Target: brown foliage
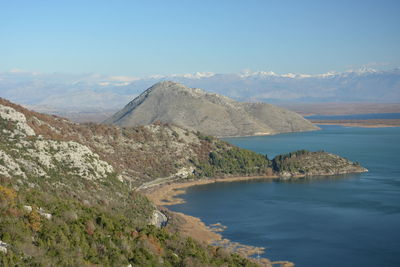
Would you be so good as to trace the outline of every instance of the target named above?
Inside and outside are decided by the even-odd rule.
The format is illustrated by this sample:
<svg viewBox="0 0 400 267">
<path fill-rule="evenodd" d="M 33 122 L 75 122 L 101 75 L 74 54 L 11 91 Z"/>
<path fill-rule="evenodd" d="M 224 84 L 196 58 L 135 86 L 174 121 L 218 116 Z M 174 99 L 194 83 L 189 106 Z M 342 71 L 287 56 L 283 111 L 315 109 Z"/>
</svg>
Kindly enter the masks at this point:
<svg viewBox="0 0 400 267">
<path fill-rule="evenodd" d="M 95 226 L 93 222 L 91 221 L 87 221 L 86 224 L 86 229 L 85 229 L 87 234 L 89 235 L 93 235 L 95 230 Z"/>
<path fill-rule="evenodd" d="M 15 217 L 19 217 L 22 216 L 22 212 L 20 210 L 13 208 L 9 208 L 6 212 L 7 215 Z"/>
<path fill-rule="evenodd" d="M 164 252 L 164 250 L 162 247 L 160 243 L 156 238 L 151 235 L 140 235 L 139 239 L 142 241 L 142 244 L 144 248 L 150 250 L 153 254 L 161 256 Z"/>
<path fill-rule="evenodd" d="M 41 222 L 41 218 L 40 214 L 35 210 L 37 209 L 33 209 L 28 215 L 29 226 L 30 226 L 32 230 L 36 232 L 40 230 L 42 225 Z"/>
</svg>

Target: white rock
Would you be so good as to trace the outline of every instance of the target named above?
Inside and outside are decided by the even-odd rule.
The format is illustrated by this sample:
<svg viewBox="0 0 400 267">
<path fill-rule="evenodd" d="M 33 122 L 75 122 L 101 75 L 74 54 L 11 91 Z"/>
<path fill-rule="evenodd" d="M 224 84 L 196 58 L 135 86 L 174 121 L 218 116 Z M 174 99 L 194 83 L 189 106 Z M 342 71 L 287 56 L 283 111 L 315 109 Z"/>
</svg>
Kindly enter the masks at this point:
<svg viewBox="0 0 400 267">
<path fill-rule="evenodd" d="M 7 247 L 10 246 L 6 243 L 0 240 L 0 252 L 7 253 Z"/>
<path fill-rule="evenodd" d="M 33 211 L 32 210 L 32 207 L 27 205 L 24 205 L 24 209 L 29 212 Z"/>
<path fill-rule="evenodd" d="M 154 210 L 152 216 L 150 223 L 150 224 L 160 228 L 166 225 L 168 220 L 167 216 L 160 211 L 158 210 Z"/>
<path fill-rule="evenodd" d="M 4 151 L 0 150 L 0 160 L 3 164 L 0 165 L 0 174 L 6 176 L 6 177 L 21 176 L 26 179 L 26 174 L 22 171 L 18 163 L 11 157 L 6 153 Z"/>
<path fill-rule="evenodd" d="M 50 140 L 37 140 L 34 144 L 35 148 L 31 152 L 33 157 L 35 157 L 41 164 L 47 168 L 55 168 L 55 162 L 62 163 L 66 167 L 72 170 L 71 173 L 90 180 L 103 178 L 107 175 L 113 172 L 113 167 L 106 162 L 101 160 L 100 159 L 98 154 L 92 152 L 88 147 L 72 141 L 65 142 Z"/>
<path fill-rule="evenodd" d="M 5 120 L 13 122 L 16 124 L 16 128 L 14 131 L 14 135 L 30 136 L 34 136 L 36 135 L 33 129 L 27 124 L 25 114 L 21 113 L 10 107 L 6 106 L 0 104 L 0 117 Z"/>
<path fill-rule="evenodd" d="M 71 141 L 60 141 L 35 138 L 29 139 L 24 137 L 31 136 L 35 136 L 35 132 L 27 123 L 25 115 L 8 106 L 0 105 L 0 120 L 5 120 L 13 123 L 13 129 L 8 130 L 4 129 L 0 130 L 1 135 L 9 139 L 9 146 L 0 151 L 0 175 L 11 178 L 17 176 L 24 178 L 28 176 L 41 177 L 47 177 L 49 169 L 59 171 L 60 165 L 69 175 L 75 175 L 90 180 L 102 179 L 114 172 L 113 166 L 100 159 L 99 155 L 95 153 L 88 147 L 79 143 Z M 48 124 L 35 118 L 32 118 L 39 124 Z M 58 131 L 53 126 L 52 131 Z"/>
<path fill-rule="evenodd" d="M 192 175 L 194 171 L 194 167 L 189 167 L 187 168 L 185 167 L 178 170 L 178 172 L 174 174 L 174 176 L 184 178 L 188 177 L 191 173 Z"/>
<path fill-rule="evenodd" d="M 41 208 L 40 207 L 38 211 L 39 213 L 39 214 L 49 220 L 51 220 L 52 216 L 52 214 L 48 213 L 47 213 Z"/>
</svg>

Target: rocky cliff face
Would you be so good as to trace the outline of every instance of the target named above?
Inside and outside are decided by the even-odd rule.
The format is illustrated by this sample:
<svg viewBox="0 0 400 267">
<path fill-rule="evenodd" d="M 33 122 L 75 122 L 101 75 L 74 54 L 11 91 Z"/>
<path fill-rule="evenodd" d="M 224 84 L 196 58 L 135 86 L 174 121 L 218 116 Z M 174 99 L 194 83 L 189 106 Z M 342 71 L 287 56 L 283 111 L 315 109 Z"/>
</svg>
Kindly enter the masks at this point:
<svg viewBox="0 0 400 267">
<path fill-rule="evenodd" d="M 317 130 L 318 128 L 308 121 L 296 113 L 271 105 L 263 103 L 241 103 L 224 96 L 212 93 L 208 93 L 200 89 L 189 88 L 181 84 L 167 81 L 158 83 L 148 89 L 128 104 L 121 110 L 105 121 L 105 123 L 123 126 L 134 126 L 151 124 L 157 121 L 174 124 L 209 135 L 222 137 L 231 136 L 265 135 L 289 132 Z"/>
</svg>

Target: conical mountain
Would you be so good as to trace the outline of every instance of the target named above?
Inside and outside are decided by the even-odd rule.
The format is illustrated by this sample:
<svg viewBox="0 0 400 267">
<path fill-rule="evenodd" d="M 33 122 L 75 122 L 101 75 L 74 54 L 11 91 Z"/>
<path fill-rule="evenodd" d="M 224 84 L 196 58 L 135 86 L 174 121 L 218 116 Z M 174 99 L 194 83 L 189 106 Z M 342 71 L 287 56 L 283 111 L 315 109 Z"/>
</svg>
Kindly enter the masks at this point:
<svg viewBox="0 0 400 267">
<path fill-rule="evenodd" d="M 189 88 L 182 84 L 169 81 L 165 81 L 155 84 L 129 103 L 121 110 L 105 121 L 105 123 L 123 126 L 129 126 L 146 125 L 158 121 L 165 123 L 172 123 L 190 129 L 196 130 L 206 134 L 220 137 L 262 135 L 290 132 L 308 131 L 320 129 L 311 123 L 298 114 L 285 109 L 264 103 L 242 103 L 221 95 L 213 93 L 208 93 L 200 89 Z"/>
</svg>

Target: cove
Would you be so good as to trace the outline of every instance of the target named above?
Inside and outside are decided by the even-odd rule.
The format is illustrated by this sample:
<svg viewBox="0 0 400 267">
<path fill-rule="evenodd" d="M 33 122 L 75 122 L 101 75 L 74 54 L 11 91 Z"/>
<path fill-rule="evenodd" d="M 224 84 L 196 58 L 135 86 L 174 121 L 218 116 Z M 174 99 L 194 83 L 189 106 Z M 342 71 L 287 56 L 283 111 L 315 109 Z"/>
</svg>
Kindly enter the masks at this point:
<svg viewBox="0 0 400 267">
<path fill-rule="evenodd" d="M 323 126 L 321 131 L 253 137 L 231 138 L 224 139 L 235 145 L 268 155 L 270 159 L 276 155 L 300 149 L 323 150 L 343 156 L 353 161 L 358 161 L 370 171 L 362 174 L 331 177 L 311 177 L 306 179 L 286 181 L 250 181 L 226 183 L 219 183 L 190 187 L 182 197 L 187 201 L 183 204 L 172 206 L 170 209 L 201 218 L 207 225 L 219 222 L 226 226 L 223 236 L 233 241 L 249 245 L 267 248 L 264 256 L 272 260 L 286 260 L 294 262 L 298 266 L 400 266 L 400 196 L 400 128 L 359 128 L 336 126 Z"/>
</svg>

